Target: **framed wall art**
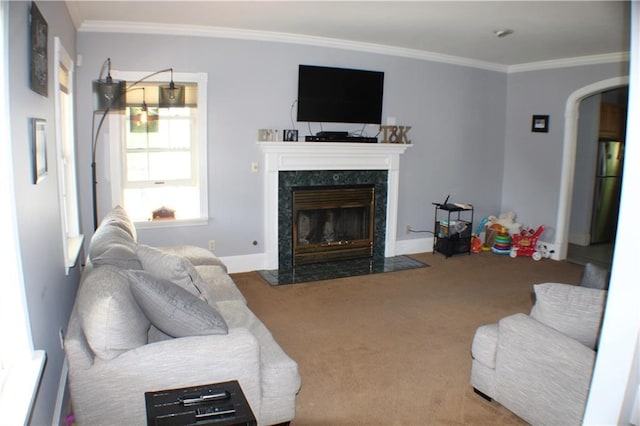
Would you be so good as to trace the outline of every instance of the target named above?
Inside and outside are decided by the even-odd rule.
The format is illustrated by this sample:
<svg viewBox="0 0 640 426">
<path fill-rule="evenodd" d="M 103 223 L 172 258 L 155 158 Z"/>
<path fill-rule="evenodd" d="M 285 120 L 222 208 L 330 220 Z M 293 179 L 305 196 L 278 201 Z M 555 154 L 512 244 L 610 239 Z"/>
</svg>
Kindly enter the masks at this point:
<svg viewBox="0 0 640 426">
<path fill-rule="evenodd" d="M 48 174 L 47 154 L 46 135 L 46 120 L 37 118 L 32 118 L 31 121 L 32 166 L 33 174 L 33 183 L 37 184 L 43 180 Z"/>
<path fill-rule="evenodd" d="M 533 115 L 532 119 L 532 123 L 531 132 L 537 132 L 548 133 L 549 129 L 549 115 Z"/>
<path fill-rule="evenodd" d="M 35 3 L 36 2 L 32 2 L 30 12 L 30 88 L 35 92 L 46 97 L 48 96 L 48 56 L 47 52 L 48 42 L 48 25 Z"/>
</svg>

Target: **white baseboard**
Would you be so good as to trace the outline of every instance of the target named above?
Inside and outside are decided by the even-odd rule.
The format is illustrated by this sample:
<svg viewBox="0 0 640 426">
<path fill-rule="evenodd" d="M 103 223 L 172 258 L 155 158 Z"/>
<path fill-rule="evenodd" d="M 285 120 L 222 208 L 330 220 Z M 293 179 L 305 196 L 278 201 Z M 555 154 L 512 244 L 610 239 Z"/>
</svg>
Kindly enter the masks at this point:
<svg viewBox="0 0 640 426">
<path fill-rule="evenodd" d="M 229 273 L 239 273 L 266 269 L 267 257 L 266 253 L 258 253 L 256 254 L 219 257 L 226 265 Z M 427 252 L 431 252 L 433 247 L 433 238 L 421 238 L 423 239 L 400 240 L 396 242 L 396 255 L 401 255 Z"/>
<path fill-rule="evenodd" d="M 404 240 L 400 240 L 396 241 L 396 255 L 403 255 L 419 253 L 428 252 L 433 252 L 433 237 L 416 239 Z"/>
<path fill-rule="evenodd" d="M 245 255 L 222 257 L 220 258 L 227 266 L 229 273 L 236 273 L 247 272 L 266 269 L 267 259 L 266 253 L 259 253 L 257 254 Z M 433 237 L 419 239 L 401 240 L 396 240 L 395 251 L 395 255 L 405 255 L 418 253 L 433 252 Z M 560 260 L 557 244 L 538 240 L 537 249 L 543 256 L 543 258 L 549 258 L 553 260 Z"/>
<path fill-rule="evenodd" d="M 66 420 L 70 407 L 70 397 L 67 389 L 68 369 L 68 363 L 66 357 L 65 357 L 62 368 L 54 411 L 52 418 L 52 426 L 67 426 Z"/>
<path fill-rule="evenodd" d="M 224 262 L 227 267 L 229 273 L 239 273 L 266 269 L 267 259 L 266 253 L 259 253 L 256 254 L 232 256 L 220 257 L 220 260 Z"/>
</svg>

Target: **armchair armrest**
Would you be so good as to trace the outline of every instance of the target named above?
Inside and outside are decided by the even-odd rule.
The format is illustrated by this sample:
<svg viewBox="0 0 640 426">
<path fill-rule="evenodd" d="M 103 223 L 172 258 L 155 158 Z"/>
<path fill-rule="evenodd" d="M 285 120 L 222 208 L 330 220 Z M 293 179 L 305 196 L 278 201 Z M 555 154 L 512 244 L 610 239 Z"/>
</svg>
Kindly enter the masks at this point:
<svg viewBox="0 0 640 426">
<path fill-rule="evenodd" d="M 580 424 L 583 414 L 595 360 L 595 352 L 577 341 L 551 328 L 524 314 L 516 314 L 502 319 L 498 325 L 498 347 L 496 357 L 496 400 L 532 424 Z"/>
<path fill-rule="evenodd" d="M 146 415 L 144 393 L 148 391 L 177 388 L 233 380 L 238 380 L 254 413 L 259 413 L 261 397 L 259 347 L 257 339 L 246 329 L 233 329 L 226 335 L 198 336 L 179 338 L 148 344 L 125 353 L 111 360 L 96 360 L 93 366 L 80 377 L 74 377 L 73 384 L 78 388 L 71 394 L 84 400 L 76 406 L 82 407 L 82 412 L 74 413 L 81 424 L 97 424 L 107 418 L 115 424 L 146 424 Z"/>
</svg>

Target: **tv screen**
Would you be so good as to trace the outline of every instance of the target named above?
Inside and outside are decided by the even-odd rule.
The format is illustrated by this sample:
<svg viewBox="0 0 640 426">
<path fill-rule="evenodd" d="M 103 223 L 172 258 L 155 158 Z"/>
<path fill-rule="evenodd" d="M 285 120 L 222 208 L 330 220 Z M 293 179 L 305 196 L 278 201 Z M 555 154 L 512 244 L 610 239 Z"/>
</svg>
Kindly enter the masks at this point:
<svg viewBox="0 0 640 426">
<path fill-rule="evenodd" d="M 297 113 L 297 121 L 318 122 L 381 124 L 384 75 L 384 72 L 304 65 L 299 65 Z"/>
</svg>

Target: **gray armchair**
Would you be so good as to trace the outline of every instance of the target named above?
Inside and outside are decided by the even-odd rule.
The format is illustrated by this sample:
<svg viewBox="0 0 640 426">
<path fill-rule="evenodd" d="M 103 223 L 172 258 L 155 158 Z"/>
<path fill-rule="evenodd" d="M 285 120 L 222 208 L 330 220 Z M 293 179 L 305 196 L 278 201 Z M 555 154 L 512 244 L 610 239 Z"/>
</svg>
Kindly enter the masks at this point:
<svg viewBox="0 0 640 426">
<path fill-rule="evenodd" d="M 471 383 L 475 391 L 488 400 L 494 400 L 533 425 L 577 425 L 581 424 L 592 375 L 607 290 L 555 283 L 535 284 L 536 301 L 529 316 L 519 313 L 501 319 L 498 323 L 481 326 L 476 331 L 472 345 Z"/>
</svg>

